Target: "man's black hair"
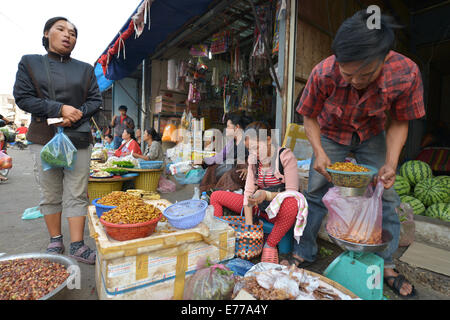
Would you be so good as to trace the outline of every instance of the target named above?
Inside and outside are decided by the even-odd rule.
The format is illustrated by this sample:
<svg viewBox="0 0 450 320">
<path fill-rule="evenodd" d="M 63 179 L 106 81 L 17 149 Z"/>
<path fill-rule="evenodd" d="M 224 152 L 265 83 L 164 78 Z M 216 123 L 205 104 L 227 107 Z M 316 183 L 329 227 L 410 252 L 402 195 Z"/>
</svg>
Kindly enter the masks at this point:
<svg viewBox="0 0 450 320">
<path fill-rule="evenodd" d="M 384 59 L 391 49 L 393 49 L 395 44 L 395 36 L 394 29 L 402 27 L 395 23 L 392 17 L 384 15 L 380 16 L 380 29 L 369 28 L 367 21 L 373 14 L 369 13 L 365 10 L 360 10 L 351 17 L 345 20 L 339 28 L 332 44 L 332 50 L 336 57 L 336 62 L 346 62 L 363 61 L 367 64 L 378 59 Z"/>
<path fill-rule="evenodd" d="M 119 110 L 123 110 L 127 111 L 128 109 L 125 105 L 121 105 L 122 106 L 119 106 L 118 110 L 121 111 Z"/>
<path fill-rule="evenodd" d="M 44 35 L 42 39 L 42 43 L 46 50 L 48 51 L 49 47 L 49 41 L 48 37 L 45 37 L 45 32 L 49 31 L 54 24 L 58 21 L 63 20 L 68 22 L 72 24 L 74 28 L 76 38 L 77 36 L 78 38 L 78 33 L 77 29 L 73 23 L 66 18 L 64 17 L 56 17 L 49 19 L 45 24 L 43 34 L 44 32 Z"/>
</svg>

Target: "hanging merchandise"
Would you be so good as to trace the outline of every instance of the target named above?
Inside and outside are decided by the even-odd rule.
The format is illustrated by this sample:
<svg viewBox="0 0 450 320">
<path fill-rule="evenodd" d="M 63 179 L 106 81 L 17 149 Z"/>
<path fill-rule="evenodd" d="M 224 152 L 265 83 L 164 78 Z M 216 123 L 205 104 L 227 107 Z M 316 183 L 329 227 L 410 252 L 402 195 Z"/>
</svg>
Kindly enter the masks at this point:
<svg viewBox="0 0 450 320">
<path fill-rule="evenodd" d="M 177 74 L 176 89 L 180 91 L 184 91 L 185 90 L 186 78 L 188 67 L 188 63 L 182 60 L 178 65 L 177 70 Z"/>
<path fill-rule="evenodd" d="M 228 31 L 225 31 L 214 34 L 212 37 L 212 41 L 210 50 L 211 54 L 219 54 L 227 52 L 229 48 L 230 32 Z"/>
<path fill-rule="evenodd" d="M 201 99 L 200 91 L 198 89 L 196 84 L 194 83 L 190 83 L 189 88 L 188 98 L 188 102 L 195 104 L 199 103 Z"/>
<path fill-rule="evenodd" d="M 186 81 L 187 83 L 191 83 L 194 81 L 195 67 L 196 65 L 193 59 L 189 59 L 188 64 L 187 62 L 186 75 Z"/>
<path fill-rule="evenodd" d="M 177 75 L 177 62 L 175 59 L 171 59 L 169 60 L 168 61 L 168 69 L 167 84 L 167 88 L 170 90 L 174 90 L 176 89 Z"/>
<path fill-rule="evenodd" d="M 272 19 L 271 8 L 269 4 L 265 5 L 257 6 L 255 8 L 261 27 L 261 31 L 259 28 L 255 28 L 254 35 L 254 40 L 252 52 L 249 58 L 249 74 L 253 82 L 255 80 L 255 76 L 265 73 L 269 65 L 266 54 L 266 50 L 271 50 L 265 47 L 265 38 L 269 44 L 270 42 Z"/>
<path fill-rule="evenodd" d="M 208 46 L 203 44 L 200 44 L 196 45 L 192 45 L 190 49 L 190 55 L 194 57 L 208 57 Z"/>
<path fill-rule="evenodd" d="M 279 30 L 280 26 L 281 14 L 282 9 L 285 9 L 285 0 L 278 0 L 277 3 L 276 14 L 276 18 L 274 22 L 274 30 L 273 39 L 272 50 L 272 54 L 278 54 L 279 48 Z"/>
</svg>

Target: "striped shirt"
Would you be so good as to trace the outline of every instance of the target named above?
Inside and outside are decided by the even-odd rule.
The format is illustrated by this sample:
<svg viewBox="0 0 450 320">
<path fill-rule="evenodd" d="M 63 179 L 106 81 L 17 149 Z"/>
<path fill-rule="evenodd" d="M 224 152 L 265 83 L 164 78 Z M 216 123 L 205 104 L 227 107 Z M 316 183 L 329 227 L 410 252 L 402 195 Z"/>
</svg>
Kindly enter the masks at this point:
<svg viewBox="0 0 450 320">
<path fill-rule="evenodd" d="M 277 185 L 281 183 L 273 174 L 271 167 L 262 168 L 262 164 L 259 164 L 258 169 L 258 179 L 257 183 L 259 188 L 265 188 L 271 186 Z"/>
</svg>

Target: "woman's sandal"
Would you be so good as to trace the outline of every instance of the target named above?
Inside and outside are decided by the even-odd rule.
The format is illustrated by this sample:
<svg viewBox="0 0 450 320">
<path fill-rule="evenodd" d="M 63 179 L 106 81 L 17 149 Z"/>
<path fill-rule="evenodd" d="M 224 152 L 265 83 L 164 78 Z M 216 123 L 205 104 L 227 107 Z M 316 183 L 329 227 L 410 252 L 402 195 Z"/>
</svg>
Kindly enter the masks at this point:
<svg viewBox="0 0 450 320">
<path fill-rule="evenodd" d="M 398 272 L 398 271 L 394 269 L 395 272 L 400 274 L 396 276 L 388 276 L 384 277 L 384 281 L 388 287 L 392 290 L 399 296 L 403 298 L 410 298 L 415 296 L 416 295 L 416 291 L 413 285 L 411 283 L 412 289 L 409 295 L 402 295 L 400 292 L 404 282 L 406 281 L 408 282 L 405 277 Z M 388 281 L 394 279 L 394 281 L 391 286 Z"/>
<path fill-rule="evenodd" d="M 278 264 L 279 262 L 278 256 L 278 252 L 277 248 L 268 247 L 264 247 L 262 253 L 261 262 L 271 263 Z"/>
<path fill-rule="evenodd" d="M 64 245 L 62 240 L 60 241 L 55 241 L 50 243 L 47 248 L 46 252 L 52 254 L 63 254 L 65 249 Z"/>
<path fill-rule="evenodd" d="M 91 264 L 91 265 L 95 264 L 96 256 L 96 252 L 90 249 L 87 245 L 84 245 L 78 249 L 73 255 L 70 255 L 68 256 L 80 262 L 86 263 L 87 264 Z M 91 252 L 87 258 L 83 258 L 82 256 L 84 252 L 88 251 L 89 249 Z"/>
</svg>

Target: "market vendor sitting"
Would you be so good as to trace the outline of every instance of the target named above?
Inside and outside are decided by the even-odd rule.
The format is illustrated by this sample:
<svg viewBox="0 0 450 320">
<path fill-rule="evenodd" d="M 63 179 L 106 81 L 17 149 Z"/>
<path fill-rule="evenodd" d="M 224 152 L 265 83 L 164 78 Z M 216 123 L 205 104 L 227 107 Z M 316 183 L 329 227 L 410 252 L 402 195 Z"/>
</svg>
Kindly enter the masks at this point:
<svg viewBox="0 0 450 320">
<path fill-rule="evenodd" d="M 119 148 L 115 151 L 114 156 L 119 157 L 124 157 L 130 155 L 131 153 L 136 154 L 142 154 L 142 152 L 139 145 L 136 141 L 135 139 L 134 130 L 129 128 L 125 128 L 122 134 L 122 139 L 123 139 L 122 143 Z"/>
<path fill-rule="evenodd" d="M 161 143 L 161 138 L 154 128 L 149 129 L 145 129 L 143 137 L 145 143 L 147 144 L 145 149 L 144 154 L 138 154 L 134 153 L 133 156 L 136 158 L 141 159 L 147 161 L 163 161 L 164 157 L 163 151 Z"/>
<path fill-rule="evenodd" d="M 271 137 L 271 130 L 267 124 L 260 122 L 253 122 L 247 127 L 245 141 L 246 146 L 250 151 L 248 171 L 243 195 L 232 192 L 222 191 L 213 192 L 210 198 L 210 203 L 214 208 L 214 215 L 220 218 L 223 214 L 223 206 L 238 214 L 244 210 L 246 224 L 253 225 L 253 217 L 258 216 L 275 225 L 267 239 L 262 252 L 261 262 L 278 263 L 278 253 L 277 246 L 280 241 L 293 226 L 299 213 L 307 212 L 306 200 L 298 191 L 299 187 L 297 160 L 291 149 L 277 147 Z M 270 219 L 266 209 L 270 209 L 275 216 Z M 267 132 L 267 139 L 262 140 L 263 129 Z M 254 134 L 250 138 L 247 133 L 252 130 Z"/>
<path fill-rule="evenodd" d="M 104 148 L 106 148 L 108 150 L 114 150 L 114 145 L 113 136 L 110 134 L 106 134 L 104 138 Z"/>
<path fill-rule="evenodd" d="M 247 159 L 249 154 L 248 150 L 245 146 L 243 137 L 243 133 L 247 126 L 251 121 L 250 117 L 237 115 L 228 115 L 227 119 L 226 136 L 232 136 L 233 138 L 228 140 L 224 148 L 214 156 L 203 159 L 203 163 L 207 168 L 206 172 L 200 184 L 200 191 L 219 190 L 230 190 L 232 191 L 244 188 L 245 181 L 247 174 Z M 234 161 L 229 164 L 230 159 Z M 238 154 L 243 150 L 243 154 Z"/>
</svg>

